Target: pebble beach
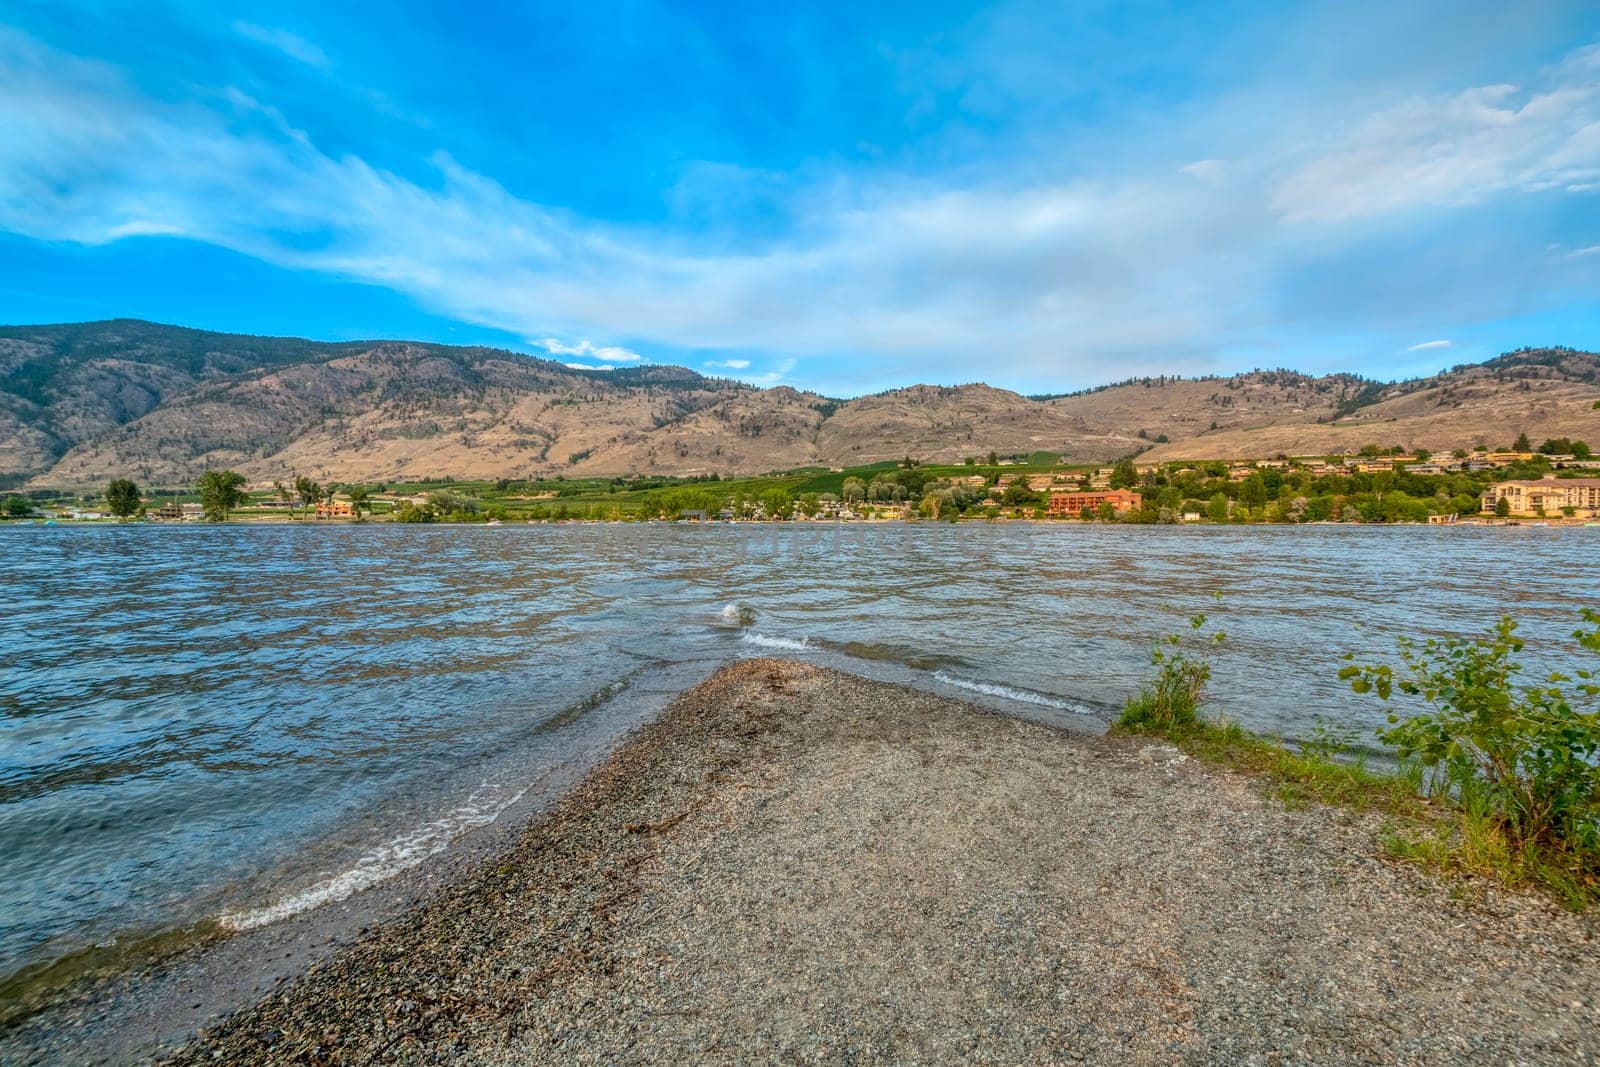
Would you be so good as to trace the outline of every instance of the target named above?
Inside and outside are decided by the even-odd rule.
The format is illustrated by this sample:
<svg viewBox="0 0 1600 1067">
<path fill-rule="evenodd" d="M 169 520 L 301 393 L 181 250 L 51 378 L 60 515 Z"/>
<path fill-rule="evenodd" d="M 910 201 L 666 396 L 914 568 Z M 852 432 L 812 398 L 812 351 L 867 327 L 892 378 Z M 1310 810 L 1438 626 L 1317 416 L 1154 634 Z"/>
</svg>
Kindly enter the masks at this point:
<svg viewBox="0 0 1600 1067">
<path fill-rule="evenodd" d="M 937 696 L 789 661 L 756 659 L 729 666 L 681 697 L 501 850 L 258 1001 L 155 1058 L 174 1064 L 805 1062 L 1034 1063 L 1586 1063 L 1600 1057 L 1600 926 L 1539 896 L 1448 883 L 1380 856 L 1375 818 L 1326 809 L 1286 810 L 1249 780 L 1141 740 L 1070 733 Z"/>
</svg>

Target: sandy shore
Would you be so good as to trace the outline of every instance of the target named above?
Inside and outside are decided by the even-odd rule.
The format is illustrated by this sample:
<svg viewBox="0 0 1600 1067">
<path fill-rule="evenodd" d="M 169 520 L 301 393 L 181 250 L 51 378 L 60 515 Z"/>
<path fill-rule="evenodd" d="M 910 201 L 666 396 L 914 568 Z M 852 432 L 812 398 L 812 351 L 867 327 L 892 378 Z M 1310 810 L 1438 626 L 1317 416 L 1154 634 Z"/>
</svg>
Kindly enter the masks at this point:
<svg viewBox="0 0 1600 1067">
<path fill-rule="evenodd" d="M 1374 821 L 1327 810 L 1287 811 L 1243 780 L 1139 741 L 1072 735 L 951 700 L 789 662 L 754 659 L 728 668 L 683 696 L 500 854 L 172 1054 L 174 1063 L 438 1063 L 797 1061 L 1246 1063 L 1253 1062 L 1575 1063 L 1600 1057 L 1600 924 L 1535 898 L 1476 887 L 1467 895 L 1377 855 Z"/>
</svg>

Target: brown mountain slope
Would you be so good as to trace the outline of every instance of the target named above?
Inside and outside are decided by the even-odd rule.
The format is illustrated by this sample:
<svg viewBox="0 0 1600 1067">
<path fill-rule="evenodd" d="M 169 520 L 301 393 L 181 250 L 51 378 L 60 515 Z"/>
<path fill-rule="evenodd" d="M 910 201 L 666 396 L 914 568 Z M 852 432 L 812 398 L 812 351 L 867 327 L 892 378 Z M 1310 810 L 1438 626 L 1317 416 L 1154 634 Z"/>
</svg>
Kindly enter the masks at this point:
<svg viewBox="0 0 1600 1067">
<path fill-rule="evenodd" d="M 1114 427 L 1091 428 L 1082 418 L 1014 393 L 980 384 L 949 387 L 919 385 L 845 402 L 824 424 L 818 436 L 819 454 L 832 465 L 854 465 L 912 456 L 935 461 L 953 461 L 992 450 L 1005 454 L 1056 451 L 1083 461 L 1107 460 L 1135 449 L 1141 442 Z"/>
<path fill-rule="evenodd" d="M 1174 442 L 1206 434 L 1267 424 L 1304 424 L 1333 419 L 1342 405 L 1354 401 L 1367 383 L 1349 374 L 1315 378 L 1288 371 L 1255 371 L 1226 378 L 1192 379 L 1149 379 L 1051 400 L 1049 406 L 1079 418 L 1087 425 L 1103 432 L 1142 433 L 1150 440 L 1163 435 Z"/>
<path fill-rule="evenodd" d="M 261 480 L 293 471 L 319 478 L 382 480 L 443 475 L 464 478 L 517 476 L 569 467 L 575 460 L 655 424 L 672 421 L 738 387 L 694 376 L 678 379 L 663 367 L 661 383 L 639 375 L 621 386 L 603 377 L 570 372 L 558 364 L 491 350 L 457 350 L 443 355 L 432 346 L 380 343 L 334 359 L 245 374 L 234 380 L 196 386 L 151 412 L 68 450 L 38 481 L 54 484 L 96 483 L 123 470 L 157 483 L 188 480 L 207 467 L 230 466 Z"/>
<path fill-rule="evenodd" d="M 1385 386 L 1368 385 L 1361 393 L 1345 394 L 1364 403 L 1343 415 L 1338 408 L 1291 410 L 1276 418 L 1246 417 L 1194 436 L 1168 433 L 1172 443 L 1160 445 L 1145 456 L 1149 460 L 1250 458 L 1266 456 L 1331 454 L 1368 444 L 1446 451 L 1481 445 L 1506 446 L 1523 432 L 1536 444 L 1552 437 L 1572 437 L 1595 442 L 1600 436 L 1600 356 L 1560 349 L 1510 354 L 1484 364 L 1459 367 L 1439 375 Z"/>
<path fill-rule="evenodd" d="M 784 387 L 761 389 L 660 365 L 597 373 L 501 350 L 400 342 L 329 343 L 209 333 L 134 321 L 61 326 L 0 328 L 0 478 L 51 486 L 96 485 L 121 474 L 155 485 L 187 482 L 209 467 L 230 466 L 260 481 L 302 473 L 323 480 L 382 481 L 439 476 L 473 478 L 585 475 L 758 473 L 815 464 L 845 466 L 910 456 L 945 461 L 986 453 L 1058 452 L 1071 461 L 1104 462 L 1157 444 L 1149 458 L 1219 458 L 1326 453 L 1370 443 L 1441 449 L 1508 442 L 1523 431 L 1531 437 L 1572 436 L 1600 443 L 1600 356 L 1568 350 L 1531 350 L 1389 387 L 1347 375 L 1313 378 L 1287 371 L 1257 371 L 1228 378 L 1141 381 L 1040 401 L 985 385 L 911 387 L 842 402 Z"/>
<path fill-rule="evenodd" d="M 789 469 L 819 463 L 816 438 L 830 403 L 822 396 L 783 387 L 768 389 L 731 389 L 708 404 L 668 422 L 614 435 L 598 445 L 594 453 L 572 466 L 577 475 L 642 473 L 695 474 L 718 472 L 763 472 Z"/>
</svg>

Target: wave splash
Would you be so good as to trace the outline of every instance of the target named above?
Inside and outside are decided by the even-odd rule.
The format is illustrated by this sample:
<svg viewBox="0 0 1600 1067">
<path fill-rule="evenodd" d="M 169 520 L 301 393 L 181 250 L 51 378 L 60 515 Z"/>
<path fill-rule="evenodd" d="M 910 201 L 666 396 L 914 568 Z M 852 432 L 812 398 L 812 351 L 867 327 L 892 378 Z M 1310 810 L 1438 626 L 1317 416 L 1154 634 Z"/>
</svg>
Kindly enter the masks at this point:
<svg viewBox="0 0 1600 1067">
<path fill-rule="evenodd" d="M 756 632 L 748 632 L 742 635 L 741 641 L 746 644 L 761 648 L 790 651 L 815 651 L 814 647 L 807 638 L 796 639 L 767 635 Z"/>
<path fill-rule="evenodd" d="M 735 626 L 747 626 L 753 624 L 756 618 L 756 611 L 747 605 L 734 602 L 730 602 L 722 608 L 719 617 L 724 625 Z"/>
<path fill-rule="evenodd" d="M 938 682 L 957 688 L 1005 699 L 1010 701 L 1062 710 L 1084 715 L 1093 714 L 1090 710 L 1082 705 L 1062 700 L 1039 693 L 998 684 L 972 681 L 941 670 L 934 672 L 933 677 Z"/>
<path fill-rule="evenodd" d="M 309 910 L 350 897 L 424 861 L 446 849 L 452 841 L 470 831 L 490 824 L 526 794 L 527 786 L 508 794 L 485 783 L 461 806 L 431 822 L 393 838 L 360 858 L 352 868 L 264 907 L 220 914 L 217 921 L 227 930 L 242 931 L 272 924 Z"/>
</svg>

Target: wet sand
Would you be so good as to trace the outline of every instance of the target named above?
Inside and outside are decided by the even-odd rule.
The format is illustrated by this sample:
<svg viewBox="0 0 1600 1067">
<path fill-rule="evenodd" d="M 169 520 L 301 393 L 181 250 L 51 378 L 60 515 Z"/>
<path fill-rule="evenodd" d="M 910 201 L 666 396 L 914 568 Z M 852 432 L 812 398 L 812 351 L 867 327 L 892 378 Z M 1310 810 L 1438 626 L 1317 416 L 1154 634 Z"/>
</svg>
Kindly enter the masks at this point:
<svg viewBox="0 0 1600 1067">
<path fill-rule="evenodd" d="M 1139 740 L 1072 734 L 924 693 L 782 660 L 750 660 L 724 669 L 674 702 L 541 818 L 323 962 L 167 1054 L 173 1063 L 433 1063 L 817 1061 L 1191 1063 L 1250 1062 L 1573 1063 L 1600 1056 L 1600 926 L 1542 899 L 1475 885 L 1467 893 L 1379 857 L 1377 820 L 1325 809 L 1286 811 L 1248 781 Z"/>
</svg>

